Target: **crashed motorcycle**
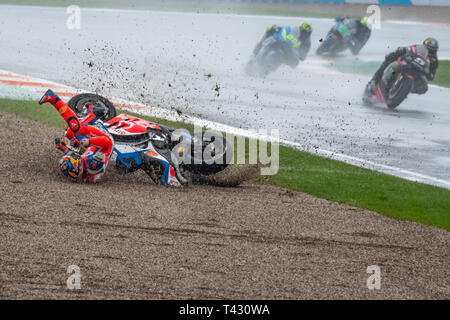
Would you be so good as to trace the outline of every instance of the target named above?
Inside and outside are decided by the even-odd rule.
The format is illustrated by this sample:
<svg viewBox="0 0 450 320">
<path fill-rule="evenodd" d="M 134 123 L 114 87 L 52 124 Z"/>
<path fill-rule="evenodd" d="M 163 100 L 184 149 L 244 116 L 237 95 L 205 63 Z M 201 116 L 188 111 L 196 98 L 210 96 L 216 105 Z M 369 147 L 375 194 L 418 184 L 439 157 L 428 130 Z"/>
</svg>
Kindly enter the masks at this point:
<svg viewBox="0 0 450 320">
<path fill-rule="evenodd" d="M 387 105 L 389 109 L 394 109 L 406 99 L 409 93 L 414 93 L 414 88 L 415 80 L 424 76 L 427 69 L 429 70 L 430 64 L 429 60 L 419 53 L 403 58 L 393 62 L 386 67 L 379 83 L 375 84 L 375 93 L 372 93 L 368 85 L 363 95 L 363 101 L 365 105 L 372 105 L 378 103 L 382 103 Z"/>
<path fill-rule="evenodd" d="M 270 73 L 276 71 L 281 65 L 285 63 L 286 59 L 286 55 L 292 54 L 293 47 L 288 43 L 290 42 L 278 40 L 272 37 L 271 37 L 263 41 L 261 48 L 257 54 L 253 56 L 247 64 L 245 69 L 245 73 L 250 76 L 255 77 L 265 77 Z"/>
<path fill-rule="evenodd" d="M 89 106 L 96 117 L 88 124 L 95 126 L 110 136 L 114 142 L 114 148 L 109 162 L 114 164 L 119 173 L 129 173 L 139 170 L 145 171 L 156 184 L 164 184 L 165 180 L 169 185 L 180 186 L 201 181 L 200 177 L 217 173 L 225 169 L 231 161 L 233 151 L 231 146 L 222 135 L 212 132 L 199 132 L 192 135 L 187 130 L 177 130 L 150 121 L 126 114 L 117 114 L 116 108 L 107 98 L 94 94 L 79 94 L 69 100 L 68 105 L 81 120 L 91 112 L 88 108 Z M 72 152 L 82 153 L 82 150 L 72 150 Z M 67 142 L 67 146 L 71 144 Z"/>
</svg>

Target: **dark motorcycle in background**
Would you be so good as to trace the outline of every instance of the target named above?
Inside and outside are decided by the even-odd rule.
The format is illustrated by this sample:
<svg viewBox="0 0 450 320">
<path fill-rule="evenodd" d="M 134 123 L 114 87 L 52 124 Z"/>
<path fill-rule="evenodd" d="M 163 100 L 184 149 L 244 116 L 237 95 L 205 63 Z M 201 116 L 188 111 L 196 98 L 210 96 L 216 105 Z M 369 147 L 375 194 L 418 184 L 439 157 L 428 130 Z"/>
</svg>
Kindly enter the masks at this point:
<svg viewBox="0 0 450 320">
<path fill-rule="evenodd" d="M 349 29 L 341 22 L 339 22 L 333 26 L 327 34 L 325 38 L 317 49 L 316 52 L 317 55 L 329 54 L 330 55 L 335 55 L 346 50 L 347 46 L 345 40 L 345 39 L 351 35 Z"/>
<path fill-rule="evenodd" d="M 415 80 L 425 75 L 425 71 L 430 65 L 429 61 L 421 55 L 414 55 L 392 62 L 384 71 L 380 82 L 375 85 L 375 94 L 370 93 L 368 87 L 366 87 L 363 97 L 364 104 L 368 105 L 372 105 L 375 103 L 383 103 L 387 105 L 389 109 L 394 109 L 406 99 L 409 93 L 413 92 Z"/>
</svg>

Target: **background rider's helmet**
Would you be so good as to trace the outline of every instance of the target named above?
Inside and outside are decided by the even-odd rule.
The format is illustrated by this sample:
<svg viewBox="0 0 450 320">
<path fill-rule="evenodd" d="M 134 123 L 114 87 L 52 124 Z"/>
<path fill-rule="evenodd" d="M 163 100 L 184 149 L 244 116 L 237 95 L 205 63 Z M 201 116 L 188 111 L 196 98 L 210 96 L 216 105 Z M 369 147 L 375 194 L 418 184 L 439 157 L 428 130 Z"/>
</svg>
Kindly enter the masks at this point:
<svg viewBox="0 0 450 320">
<path fill-rule="evenodd" d="M 72 152 L 69 152 L 60 159 L 59 163 L 59 167 L 63 175 L 67 176 L 76 180 L 77 179 L 82 176 L 83 172 L 83 165 L 81 157 L 77 154 Z"/>
<path fill-rule="evenodd" d="M 364 17 L 360 20 L 360 23 L 367 28 L 370 29 L 372 28 L 372 23 L 368 17 L 366 16 Z"/>
<path fill-rule="evenodd" d="M 439 44 L 437 40 L 433 38 L 426 38 L 423 43 L 427 48 L 430 54 L 436 54 L 438 50 L 439 46 Z"/>
<path fill-rule="evenodd" d="M 303 40 L 307 39 L 311 34 L 312 32 L 312 28 L 310 24 L 305 22 L 306 23 L 301 24 L 299 28 L 300 32 L 300 39 Z"/>
</svg>

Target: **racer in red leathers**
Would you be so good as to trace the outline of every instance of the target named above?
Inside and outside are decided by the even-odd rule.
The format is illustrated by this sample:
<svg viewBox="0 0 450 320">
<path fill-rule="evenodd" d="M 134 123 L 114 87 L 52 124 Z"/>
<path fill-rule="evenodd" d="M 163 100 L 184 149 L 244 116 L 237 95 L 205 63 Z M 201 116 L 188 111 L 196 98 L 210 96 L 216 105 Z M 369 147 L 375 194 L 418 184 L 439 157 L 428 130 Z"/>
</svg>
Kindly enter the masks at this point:
<svg viewBox="0 0 450 320">
<path fill-rule="evenodd" d="M 105 172 L 110 157 L 113 150 L 113 139 L 109 134 L 91 125 L 97 116 L 93 112 L 94 105 L 88 106 L 90 113 L 84 118 L 80 120 L 64 101 L 61 100 L 52 90 L 48 90 L 40 100 L 38 104 L 50 103 L 55 107 L 67 123 L 69 127 L 66 132 L 64 142 L 62 142 L 58 139 L 55 141 L 58 148 L 65 153 L 59 162 L 59 167 L 63 174 L 70 177 L 79 182 L 96 182 L 102 178 Z M 67 146 L 67 144 L 74 148 L 84 147 L 84 152 L 81 154 L 71 151 Z"/>
</svg>

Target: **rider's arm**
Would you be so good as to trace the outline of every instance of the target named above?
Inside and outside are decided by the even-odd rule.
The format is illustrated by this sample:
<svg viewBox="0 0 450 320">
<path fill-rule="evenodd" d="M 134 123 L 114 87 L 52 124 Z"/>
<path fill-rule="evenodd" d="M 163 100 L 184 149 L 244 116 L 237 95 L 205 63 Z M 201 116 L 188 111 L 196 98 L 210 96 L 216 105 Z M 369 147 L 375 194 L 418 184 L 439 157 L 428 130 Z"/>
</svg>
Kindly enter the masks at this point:
<svg viewBox="0 0 450 320">
<path fill-rule="evenodd" d="M 68 128 L 65 133 L 65 139 L 68 139 L 64 141 L 65 145 L 66 143 L 71 147 L 73 147 L 78 148 L 80 145 L 79 136 L 77 137 L 73 131 L 69 128 Z M 83 126 L 80 131 L 76 132 L 80 135 L 83 136 L 84 132 L 83 128 Z M 82 131 L 83 131 L 83 132 L 79 132 Z"/>
<path fill-rule="evenodd" d="M 63 152 L 65 154 L 69 151 L 68 147 L 67 147 L 65 142 L 64 139 L 56 138 L 55 139 L 55 144 L 56 148 Z"/>
<path fill-rule="evenodd" d="M 360 40 L 356 38 L 350 41 L 349 40 L 348 46 L 353 55 L 357 55 L 360 51 L 363 46 L 360 41 Z"/>
<path fill-rule="evenodd" d="M 429 73 L 426 74 L 426 76 L 427 80 L 431 81 L 434 80 L 435 75 L 438 68 L 439 63 L 437 57 L 430 57 L 430 68 Z"/>
<path fill-rule="evenodd" d="M 365 29 L 363 29 L 355 36 L 354 41 L 349 43 L 349 47 L 353 55 L 357 55 L 363 47 L 367 42 L 370 37 L 371 33 L 371 30 L 364 27 L 363 28 Z"/>
<path fill-rule="evenodd" d="M 311 47 L 311 42 L 310 38 L 308 38 L 302 42 L 299 48 L 298 56 L 301 61 L 305 60 L 308 53 Z"/>
<path fill-rule="evenodd" d="M 254 56 L 255 54 L 256 56 L 261 48 L 262 44 L 264 41 L 264 40 L 268 38 L 274 34 L 278 28 L 276 25 L 268 26 L 265 33 L 254 49 L 253 52 Z"/>
<path fill-rule="evenodd" d="M 397 50 L 385 56 L 385 63 L 388 64 L 389 64 L 395 61 L 407 53 L 408 48 L 406 47 L 399 47 Z"/>
<path fill-rule="evenodd" d="M 360 40 L 361 48 L 366 44 L 369 39 L 371 35 L 371 30 L 366 28 L 365 28 L 363 32 L 361 34 Z"/>
</svg>

